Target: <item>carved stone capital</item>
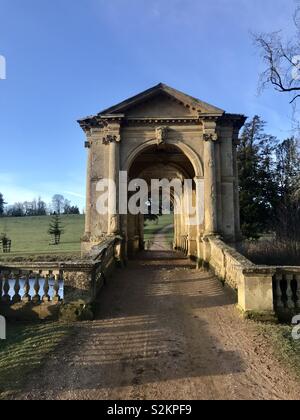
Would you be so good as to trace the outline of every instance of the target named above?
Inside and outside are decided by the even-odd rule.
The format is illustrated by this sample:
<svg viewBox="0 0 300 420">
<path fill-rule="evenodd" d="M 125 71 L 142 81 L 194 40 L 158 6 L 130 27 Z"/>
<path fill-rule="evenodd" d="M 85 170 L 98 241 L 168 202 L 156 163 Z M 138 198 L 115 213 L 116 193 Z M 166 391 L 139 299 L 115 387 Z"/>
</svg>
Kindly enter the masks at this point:
<svg viewBox="0 0 300 420">
<path fill-rule="evenodd" d="M 207 142 L 209 141 L 214 142 L 218 141 L 218 137 L 217 133 L 205 133 L 203 137 L 205 139 L 203 140 Z"/>
<path fill-rule="evenodd" d="M 119 143 L 121 139 L 120 136 L 121 135 L 110 134 L 106 134 L 103 138 L 103 144 L 106 145 L 107 145 L 111 143 L 115 142 Z"/>
<path fill-rule="evenodd" d="M 107 123 L 107 125 L 103 130 L 102 132 L 103 136 L 103 144 L 108 145 L 111 143 L 120 143 L 121 139 L 121 129 L 120 122 L 113 123 L 111 122 L 112 123 Z"/>
</svg>

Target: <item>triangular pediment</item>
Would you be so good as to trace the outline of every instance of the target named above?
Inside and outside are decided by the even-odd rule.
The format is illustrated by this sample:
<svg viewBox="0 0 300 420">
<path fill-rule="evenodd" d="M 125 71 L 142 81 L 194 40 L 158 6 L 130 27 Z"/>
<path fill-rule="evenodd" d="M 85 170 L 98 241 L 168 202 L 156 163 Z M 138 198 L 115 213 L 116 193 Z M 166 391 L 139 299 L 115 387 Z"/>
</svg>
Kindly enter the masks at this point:
<svg viewBox="0 0 300 420">
<path fill-rule="evenodd" d="M 175 100 L 171 97 L 162 92 L 154 96 L 129 108 L 125 112 L 125 116 L 129 118 L 186 118 L 196 116 L 198 115 L 196 110 L 194 110 Z"/>
<path fill-rule="evenodd" d="M 246 119 L 244 115 L 236 114 L 228 114 L 223 110 L 198 99 L 181 92 L 164 84 L 160 84 L 101 112 L 97 114 L 78 120 L 78 122 L 84 131 L 90 130 L 95 127 L 104 127 L 108 120 L 121 122 L 123 120 L 132 121 L 136 120 L 141 121 L 145 120 L 149 121 L 170 120 L 180 120 L 184 122 L 191 120 L 199 121 L 199 119 L 212 118 L 216 118 L 224 122 L 227 121 L 231 124 L 233 123 L 235 127 L 242 127 Z"/>
<path fill-rule="evenodd" d="M 119 114 L 123 114 L 127 117 L 145 118 L 149 117 L 154 118 L 176 118 L 197 116 L 203 114 L 216 115 L 220 116 L 224 114 L 223 110 L 185 94 L 164 84 L 160 84 L 152 88 L 103 111 L 97 115 L 101 116 Z"/>
</svg>

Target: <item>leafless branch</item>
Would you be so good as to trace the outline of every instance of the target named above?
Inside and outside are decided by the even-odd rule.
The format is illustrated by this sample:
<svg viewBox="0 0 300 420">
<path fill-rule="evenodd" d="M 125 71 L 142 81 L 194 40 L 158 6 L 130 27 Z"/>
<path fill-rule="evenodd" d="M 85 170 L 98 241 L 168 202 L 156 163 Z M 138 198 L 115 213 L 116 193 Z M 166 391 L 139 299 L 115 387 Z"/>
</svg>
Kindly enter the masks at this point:
<svg viewBox="0 0 300 420">
<path fill-rule="evenodd" d="M 276 32 L 271 34 L 263 34 L 255 36 L 255 41 L 262 53 L 262 57 L 266 65 L 266 70 L 262 73 L 260 78 L 261 84 L 261 88 L 265 88 L 269 84 L 273 85 L 278 92 L 294 93 L 291 103 L 295 103 L 300 96 L 297 92 L 300 92 L 300 76 L 299 63 L 293 58 L 300 55 L 300 51 L 294 44 L 290 42 L 283 46 L 281 32 Z M 300 22 L 300 8 L 299 10 L 299 15 L 295 15 L 295 19 Z M 299 77 L 293 77 L 293 74 L 296 74 L 299 69 Z"/>
</svg>

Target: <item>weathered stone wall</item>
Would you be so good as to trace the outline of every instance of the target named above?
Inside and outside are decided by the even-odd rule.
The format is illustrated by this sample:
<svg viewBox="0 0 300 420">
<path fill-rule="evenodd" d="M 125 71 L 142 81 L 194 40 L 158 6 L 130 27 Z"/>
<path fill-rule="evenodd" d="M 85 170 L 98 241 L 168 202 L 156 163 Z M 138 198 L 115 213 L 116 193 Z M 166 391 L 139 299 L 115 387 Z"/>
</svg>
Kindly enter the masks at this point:
<svg viewBox="0 0 300 420">
<path fill-rule="evenodd" d="M 207 238 L 206 242 L 209 249 L 206 252 L 210 254 L 209 263 L 214 268 L 215 274 L 223 280 L 229 285 L 236 290 L 238 289 L 239 282 L 243 274 L 243 270 L 255 267 L 255 265 L 240 254 L 234 249 L 227 245 L 222 241 L 218 239 L 211 238 Z"/>
<path fill-rule="evenodd" d="M 277 269 L 271 267 L 264 267 L 256 266 L 232 248 L 227 245 L 219 239 L 213 237 L 205 239 L 204 246 L 204 260 L 221 280 L 233 288 L 238 291 L 238 305 L 244 314 L 259 317 L 269 318 L 274 316 L 273 277 Z"/>
<path fill-rule="evenodd" d="M 292 316 L 300 312 L 300 267 L 293 267 L 257 266 L 237 252 L 237 251 L 215 237 L 205 238 L 203 243 L 202 254 L 204 260 L 221 280 L 237 291 L 239 308 L 247 315 L 266 320 L 273 319 L 274 312 L 280 320 L 290 320 Z"/>
</svg>

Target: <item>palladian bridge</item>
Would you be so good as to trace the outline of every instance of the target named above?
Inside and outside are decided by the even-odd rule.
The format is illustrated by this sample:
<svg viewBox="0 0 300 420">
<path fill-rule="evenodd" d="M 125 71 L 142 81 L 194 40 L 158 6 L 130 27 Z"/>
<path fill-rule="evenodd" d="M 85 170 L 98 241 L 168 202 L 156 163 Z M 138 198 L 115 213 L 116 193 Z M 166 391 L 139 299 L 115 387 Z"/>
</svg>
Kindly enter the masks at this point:
<svg viewBox="0 0 300 420">
<path fill-rule="evenodd" d="M 176 204 L 179 208 L 174 219 L 175 229 L 174 245 L 178 249 L 184 249 L 189 256 L 200 261 L 204 259 L 203 240 L 213 235 L 221 235 L 226 241 L 233 243 L 240 239 L 237 157 L 236 149 L 238 144 L 239 132 L 245 121 L 245 117 L 241 115 L 229 114 L 220 109 L 184 94 L 163 84 L 159 84 L 151 89 L 95 115 L 79 121 L 87 137 L 88 159 L 86 220 L 85 235 L 82 244 L 83 252 L 87 252 L 104 239 L 114 235 L 121 235 L 125 242 L 125 256 L 132 256 L 139 250 L 143 241 L 143 215 L 120 215 L 120 211 L 100 216 L 97 210 L 97 183 L 104 179 L 112 179 L 118 187 L 120 171 L 127 171 L 129 179 L 143 179 L 150 185 L 152 179 L 189 179 L 193 180 L 193 188 L 176 199 Z M 192 194 L 191 200 L 196 202 L 196 198 L 201 196 L 196 215 L 190 215 L 185 194 Z M 191 216 L 197 219 L 200 223 L 190 223 Z M 112 201 L 115 194 L 113 190 L 108 193 Z M 112 208 L 119 206 L 119 196 L 116 200 Z"/>
<path fill-rule="evenodd" d="M 173 251 L 166 254 L 170 261 L 165 263 L 171 268 L 172 277 L 176 277 L 176 258 L 182 259 L 177 264 L 186 264 L 189 260 L 209 279 L 203 270 L 211 270 L 216 277 L 235 291 L 234 295 L 239 307 L 244 313 L 253 317 L 273 319 L 275 314 L 285 317 L 300 310 L 300 267 L 267 267 L 257 266 L 242 256 L 237 250 L 241 240 L 237 151 L 240 130 L 247 119 L 242 115 L 227 113 L 221 109 L 189 96 L 163 84 L 159 85 L 97 114 L 80 120 L 79 124 L 85 132 L 88 155 L 87 176 L 87 194 L 85 231 L 82 241 L 82 258 L 76 261 L 62 262 L 34 262 L 12 263 L 0 269 L 0 309 L 2 314 L 8 317 L 24 319 L 30 316 L 47 319 L 59 314 L 63 318 L 88 319 L 93 318 L 92 310 L 99 293 L 117 267 L 123 268 L 129 260 L 139 258 L 144 247 L 144 215 L 142 211 L 128 212 L 128 198 L 137 193 L 141 182 L 150 187 L 153 180 L 179 180 L 182 187 L 189 180 L 189 188 L 176 189 L 170 187 L 168 191 L 174 212 L 174 230 Z M 108 212 L 99 212 L 99 199 L 103 194 L 100 183 L 109 180 L 107 195 Z M 130 272 L 142 274 L 152 263 L 148 261 Z M 125 268 L 125 274 L 115 270 L 115 276 L 126 277 L 128 273 Z M 150 200 L 148 195 L 140 198 L 140 204 Z M 153 282 L 158 274 L 152 271 Z M 147 253 L 148 259 L 155 254 Z M 119 191 L 126 191 L 125 197 Z M 151 270 L 146 274 L 151 277 Z"/>
</svg>

